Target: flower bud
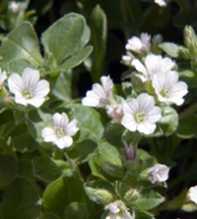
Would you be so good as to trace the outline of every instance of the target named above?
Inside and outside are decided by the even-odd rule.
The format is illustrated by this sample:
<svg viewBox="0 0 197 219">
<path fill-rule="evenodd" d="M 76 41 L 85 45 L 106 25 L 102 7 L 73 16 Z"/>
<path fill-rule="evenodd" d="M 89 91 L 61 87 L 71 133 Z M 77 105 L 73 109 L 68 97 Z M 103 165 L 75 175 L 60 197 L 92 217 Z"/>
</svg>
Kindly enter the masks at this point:
<svg viewBox="0 0 197 219">
<path fill-rule="evenodd" d="M 161 164 L 157 164 L 152 167 L 148 169 L 148 177 L 151 182 L 151 183 L 155 184 L 164 182 L 168 180 L 169 176 L 169 170 L 170 170 L 168 166 Z"/>
</svg>

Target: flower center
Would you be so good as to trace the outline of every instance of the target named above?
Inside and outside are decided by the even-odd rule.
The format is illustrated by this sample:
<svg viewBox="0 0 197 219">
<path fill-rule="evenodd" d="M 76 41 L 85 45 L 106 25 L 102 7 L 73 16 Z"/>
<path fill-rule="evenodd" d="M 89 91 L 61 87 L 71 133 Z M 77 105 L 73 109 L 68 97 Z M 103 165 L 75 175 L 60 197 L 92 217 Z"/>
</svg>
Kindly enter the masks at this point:
<svg viewBox="0 0 197 219">
<path fill-rule="evenodd" d="M 168 97 L 169 95 L 169 91 L 167 89 L 163 88 L 160 92 L 160 95 L 163 97 Z"/>
<path fill-rule="evenodd" d="M 145 116 L 144 112 L 136 112 L 134 117 L 135 117 L 136 122 L 139 123 L 143 122 L 145 118 Z"/>
<path fill-rule="evenodd" d="M 27 89 L 24 89 L 22 93 L 23 96 L 27 99 L 31 99 L 33 96 L 31 92 Z"/>
<path fill-rule="evenodd" d="M 65 132 L 63 128 L 57 127 L 55 128 L 55 132 L 58 138 L 61 138 L 65 136 Z"/>
</svg>

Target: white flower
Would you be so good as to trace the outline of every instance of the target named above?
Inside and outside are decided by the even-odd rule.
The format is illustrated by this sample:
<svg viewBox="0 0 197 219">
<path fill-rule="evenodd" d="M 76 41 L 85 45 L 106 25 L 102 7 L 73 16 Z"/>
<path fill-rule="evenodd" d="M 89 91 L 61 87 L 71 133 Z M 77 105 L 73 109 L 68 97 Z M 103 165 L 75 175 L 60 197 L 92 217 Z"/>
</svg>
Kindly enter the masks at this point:
<svg viewBox="0 0 197 219">
<path fill-rule="evenodd" d="M 82 104 L 87 106 L 98 107 L 105 107 L 108 103 L 109 105 L 110 100 L 112 97 L 113 82 L 109 76 L 102 76 L 101 79 L 101 84 L 97 83 L 93 84 L 92 89 L 86 93 L 86 97 L 82 99 Z"/>
<path fill-rule="evenodd" d="M 20 10 L 24 10 L 25 8 L 25 3 L 18 2 L 14 1 L 12 1 L 8 4 L 10 5 L 8 6 L 10 10 L 14 13 L 18 13 Z"/>
<path fill-rule="evenodd" d="M 54 143 L 58 147 L 61 149 L 70 147 L 73 143 L 73 141 L 72 136 L 73 136 L 78 132 L 77 121 L 74 119 L 70 121 L 66 113 L 61 113 L 63 114 L 57 113 L 56 112 L 53 116 L 53 122 L 52 126 L 44 128 L 42 131 L 42 136 L 45 142 L 49 142 Z"/>
<path fill-rule="evenodd" d="M 120 123 L 122 119 L 123 115 L 123 104 L 121 103 L 113 103 L 115 104 L 108 105 L 106 106 L 107 114 L 116 122 Z"/>
<path fill-rule="evenodd" d="M 5 83 L 3 82 L 7 79 L 7 75 L 6 72 L 0 69 L 0 87 Z"/>
<path fill-rule="evenodd" d="M 134 58 L 135 60 L 135 58 L 132 53 L 128 52 L 127 51 L 126 55 L 123 55 L 122 57 L 122 61 L 125 65 L 130 66 L 131 66 L 131 64 L 133 60 Z"/>
<path fill-rule="evenodd" d="M 128 40 L 127 44 L 126 45 L 126 50 L 132 51 L 138 53 L 142 53 L 150 50 L 151 42 L 151 36 L 146 33 L 143 33 L 139 36 L 141 37 L 134 36 Z"/>
<path fill-rule="evenodd" d="M 154 0 L 155 3 L 162 7 L 168 6 L 167 5 L 167 0 Z"/>
<path fill-rule="evenodd" d="M 154 89 L 159 101 L 162 102 L 169 104 L 173 104 L 179 105 L 183 104 L 184 100 L 184 98 L 183 98 L 188 92 L 188 88 L 186 83 L 178 80 L 179 77 L 177 72 L 175 71 L 170 71 L 168 74 L 154 75 L 152 83 Z"/>
<path fill-rule="evenodd" d="M 187 196 L 189 201 L 194 202 L 192 203 L 197 204 L 197 185 L 192 187 L 191 187 L 188 192 Z"/>
<path fill-rule="evenodd" d="M 175 68 L 176 66 L 175 62 L 174 62 L 169 58 L 162 58 L 162 56 L 158 55 L 150 54 L 146 56 L 144 60 L 144 63 L 140 62 L 138 59 L 134 59 L 132 62 L 132 66 L 138 71 L 137 76 L 144 82 L 152 80 L 152 79 L 154 75 L 167 74 Z"/>
<path fill-rule="evenodd" d="M 118 200 L 119 201 L 116 201 L 112 203 L 111 203 L 105 207 L 105 210 L 109 211 L 108 212 L 108 216 L 107 214 L 106 219 L 135 219 L 135 215 L 133 214 L 131 215 L 127 209 L 124 203 L 123 202 Z"/>
<path fill-rule="evenodd" d="M 149 179 L 153 184 L 165 182 L 168 180 L 169 176 L 169 171 L 170 171 L 169 167 L 163 164 L 155 164 L 154 166 L 148 169 L 148 175 Z"/>
<path fill-rule="evenodd" d="M 150 134 L 154 132 L 156 128 L 156 124 L 155 123 L 161 119 L 161 111 L 159 107 L 155 106 L 155 102 L 153 97 L 145 93 L 141 93 L 136 99 L 133 99 L 127 103 L 124 104 L 123 108 L 123 112 L 124 114 L 121 123 L 124 127 L 133 132 L 138 131 L 145 134 Z"/>
<path fill-rule="evenodd" d="M 45 80 L 39 80 L 40 78 L 39 71 L 31 68 L 25 68 L 21 77 L 19 74 L 13 73 L 8 79 L 8 85 L 10 92 L 14 94 L 16 103 L 26 106 L 28 105 L 32 105 L 36 107 L 40 107 L 44 102 L 46 97 L 49 92 L 49 83 Z"/>
</svg>

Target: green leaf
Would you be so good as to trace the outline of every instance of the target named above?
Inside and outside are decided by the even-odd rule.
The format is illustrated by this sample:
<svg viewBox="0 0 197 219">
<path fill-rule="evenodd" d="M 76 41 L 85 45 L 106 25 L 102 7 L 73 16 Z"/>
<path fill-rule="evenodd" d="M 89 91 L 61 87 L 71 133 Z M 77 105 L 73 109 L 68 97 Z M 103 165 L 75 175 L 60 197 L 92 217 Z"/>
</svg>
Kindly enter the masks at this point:
<svg viewBox="0 0 197 219">
<path fill-rule="evenodd" d="M 92 157 L 89 162 L 90 167 L 93 175 L 105 179 L 107 176 L 115 178 L 121 178 L 123 174 L 123 168 L 122 161 L 120 155 L 120 154 L 116 148 L 112 145 L 106 142 L 104 142 L 99 144 L 97 149 Z"/>
<path fill-rule="evenodd" d="M 3 57 L 2 58 L 1 62 L 5 65 L 9 64 L 10 62 L 14 60 L 18 60 L 22 59 L 25 60 L 30 63 L 34 66 L 39 66 L 42 61 L 42 56 L 41 58 L 39 47 L 39 43 L 35 32 L 31 24 L 27 22 L 25 22 L 12 31 L 3 42 L 1 47 L 0 48 L 0 57 Z"/>
<path fill-rule="evenodd" d="M 99 114 L 95 109 L 80 105 L 81 104 L 76 104 L 71 106 L 72 114 L 73 112 L 73 117 L 77 119 L 80 131 L 80 136 L 79 140 L 81 141 L 89 139 L 97 141 L 103 136 L 104 129 L 103 125 L 101 121 L 101 118 Z"/>
<path fill-rule="evenodd" d="M 155 217 L 151 214 L 147 212 L 141 211 L 137 211 L 135 212 L 136 214 L 135 213 L 136 217 L 134 218 L 139 219 L 155 219 Z"/>
<path fill-rule="evenodd" d="M 33 160 L 34 174 L 37 177 L 41 180 L 47 183 L 52 181 L 56 179 L 60 176 L 61 172 L 57 165 L 46 155 L 41 155 L 43 156 L 38 157 Z"/>
<path fill-rule="evenodd" d="M 18 151 L 22 152 L 33 151 L 37 149 L 38 145 L 34 138 L 33 138 L 27 130 L 28 130 L 27 126 L 23 124 L 17 126 L 16 127 L 11 134 L 13 136 L 11 140 L 11 142 L 14 148 Z"/>
<path fill-rule="evenodd" d="M 31 181 L 27 180 L 23 178 L 17 178 L 7 189 L 3 198 L 2 205 L 2 212 L 3 218 L 8 219 L 14 219 L 18 218 L 27 219 L 34 219 L 38 217 L 40 210 L 40 209 L 37 203 L 39 199 L 38 189 L 37 188 L 35 184 Z"/>
<path fill-rule="evenodd" d="M 60 100 L 68 102 L 71 99 L 72 95 L 72 78 L 71 73 L 73 72 L 69 71 L 68 72 L 60 74 L 57 80 L 54 85 L 54 87 L 52 91 L 55 97 L 56 97 Z"/>
<path fill-rule="evenodd" d="M 62 18 L 57 21 L 44 32 L 42 36 L 42 42 L 44 46 L 45 51 L 48 56 L 52 55 L 55 60 L 56 60 L 57 64 L 61 64 L 63 63 L 74 54 L 77 54 L 80 50 L 82 48 L 88 43 L 90 36 L 90 31 L 83 16 L 79 14 L 75 13 L 71 13 L 66 15 Z"/>
<path fill-rule="evenodd" d="M 73 173 L 72 175 L 58 178 L 58 179 L 50 183 L 44 192 L 43 197 L 43 204 L 44 208 L 51 212 L 60 216 L 61 217 L 63 216 L 65 207 L 71 202 L 85 202 L 86 200 L 86 195 L 81 181 L 77 175 Z"/>
<path fill-rule="evenodd" d="M 11 155 L 5 155 L 1 154 L 0 157 L 0 188 L 4 187 L 8 185 L 16 178 L 17 172 L 17 160 L 15 156 Z"/>
<path fill-rule="evenodd" d="M 64 61 L 61 66 L 61 68 L 64 72 L 77 66 L 84 62 L 89 56 L 91 53 L 93 49 L 93 47 L 91 46 L 87 46 L 85 47 L 80 49 L 69 58 Z"/>
<path fill-rule="evenodd" d="M 179 55 L 180 50 L 180 46 L 176 45 L 178 44 L 168 42 L 164 42 L 164 43 L 159 44 L 159 48 L 160 48 L 168 55 L 174 58 L 177 58 Z"/>
<path fill-rule="evenodd" d="M 101 75 L 103 74 L 105 62 L 106 49 L 107 33 L 107 18 L 105 13 L 102 8 L 98 5 L 93 9 L 91 16 L 90 17 L 90 23 L 92 34 L 91 39 L 94 49 L 93 54 L 92 73 L 92 77 L 94 80 L 95 81 L 99 80 Z"/>
<path fill-rule="evenodd" d="M 78 161 L 85 162 L 90 159 L 90 158 L 92 154 L 95 150 L 97 145 L 96 144 L 94 141 L 88 140 L 84 140 L 84 141 L 74 144 L 74 145 L 70 151 L 68 151 L 69 156 L 73 159 L 76 159 Z"/>
<path fill-rule="evenodd" d="M 143 211 L 150 210 L 156 207 L 162 203 L 163 201 L 164 203 L 165 198 L 158 193 L 154 191 L 152 191 L 149 189 L 141 191 L 141 195 L 134 201 L 130 204 L 132 205 L 136 206 L 134 207 L 136 208 Z"/>
</svg>

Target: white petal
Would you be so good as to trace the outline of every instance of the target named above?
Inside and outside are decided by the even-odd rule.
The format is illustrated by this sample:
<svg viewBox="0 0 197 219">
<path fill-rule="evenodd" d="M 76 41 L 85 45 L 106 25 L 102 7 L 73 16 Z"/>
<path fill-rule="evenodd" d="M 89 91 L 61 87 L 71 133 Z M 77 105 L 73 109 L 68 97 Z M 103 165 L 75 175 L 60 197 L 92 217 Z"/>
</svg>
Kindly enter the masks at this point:
<svg viewBox="0 0 197 219">
<path fill-rule="evenodd" d="M 135 121 L 132 116 L 133 115 L 129 115 L 127 114 L 123 116 L 121 123 L 124 127 L 133 132 L 136 131 L 137 125 Z"/>
<path fill-rule="evenodd" d="M 97 84 L 93 84 L 93 91 L 98 97 L 106 99 L 104 98 L 106 98 L 106 94 L 103 88 L 100 84 L 96 83 Z"/>
<path fill-rule="evenodd" d="M 162 7 L 168 6 L 167 5 L 167 4 L 165 0 L 154 0 L 155 3 Z"/>
<path fill-rule="evenodd" d="M 73 143 L 73 139 L 69 136 L 63 136 L 65 137 L 56 140 L 55 144 L 61 149 L 62 149 L 70 147 Z"/>
<path fill-rule="evenodd" d="M 20 94 L 23 89 L 23 83 L 22 79 L 19 75 L 14 73 L 14 74 L 11 75 L 8 80 L 8 86 L 11 93 L 16 94 Z"/>
<path fill-rule="evenodd" d="M 79 128 L 77 126 L 77 120 L 73 119 L 67 126 L 67 127 L 66 131 L 68 135 L 73 136 L 78 132 Z"/>
<path fill-rule="evenodd" d="M 96 95 L 94 91 L 88 91 L 85 98 L 82 99 L 82 104 L 86 106 L 99 107 L 100 105 L 100 100 L 98 96 Z"/>
<path fill-rule="evenodd" d="M 34 89 L 34 94 L 35 96 L 44 97 L 48 94 L 50 90 L 49 86 L 49 82 L 45 80 L 40 80 L 37 84 L 35 90 Z"/>
<path fill-rule="evenodd" d="M 45 99 L 46 98 L 40 97 L 34 97 L 30 99 L 26 99 L 26 100 L 28 103 L 29 104 L 37 108 L 39 107 L 44 103 Z"/>
<path fill-rule="evenodd" d="M 138 71 L 144 74 L 145 75 L 147 75 L 147 71 L 145 67 L 138 59 L 134 59 L 131 64 L 132 64 L 133 67 Z"/>
<path fill-rule="evenodd" d="M 40 71 L 30 68 L 25 68 L 23 72 L 22 78 L 26 88 L 32 89 L 36 87 L 37 82 L 38 82 L 40 77 L 39 72 Z"/>
<path fill-rule="evenodd" d="M 175 97 L 176 96 L 181 96 L 181 97 L 185 96 L 188 92 L 188 87 L 186 83 L 181 81 L 177 82 L 173 87 L 173 91 L 172 91 Z"/>
<path fill-rule="evenodd" d="M 103 87 L 106 92 L 110 92 L 112 90 L 113 86 L 113 82 L 109 76 L 102 76 L 101 78 L 101 82 Z"/>
<path fill-rule="evenodd" d="M 45 142 L 53 142 L 54 143 L 57 139 L 54 129 L 50 128 L 51 127 L 47 127 L 43 129 L 41 135 L 43 138 Z"/>
<path fill-rule="evenodd" d="M 148 55 L 147 55 L 144 61 L 146 67 L 148 71 L 148 75 L 151 77 L 155 74 L 159 73 L 160 72 L 161 72 L 162 61 L 162 57 L 160 55 L 156 55 L 150 54 Z"/>
<path fill-rule="evenodd" d="M 137 129 L 138 131 L 147 135 L 151 134 L 155 131 L 156 127 L 157 126 L 153 123 L 146 122 L 139 124 L 138 123 Z"/>
<path fill-rule="evenodd" d="M 65 113 L 59 114 L 61 113 L 55 113 L 53 116 L 53 122 L 55 127 L 65 128 L 67 125 L 69 121 L 67 114 Z"/>
<path fill-rule="evenodd" d="M 139 109 L 144 111 L 145 112 L 149 112 L 154 106 L 155 102 L 153 97 L 145 93 L 140 94 L 137 98 L 137 101 L 139 105 Z"/>
<path fill-rule="evenodd" d="M 154 107 L 150 112 L 149 110 L 148 117 L 148 121 L 152 123 L 154 123 L 160 120 L 162 116 L 161 115 L 161 109 L 158 107 Z"/>
<path fill-rule="evenodd" d="M 22 105 L 27 106 L 28 104 L 28 100 L 25 98 L 19 93 L 20 94 L 16 94 L 15 97 L 15 102 Z"/>
<path fill-rule="evenodd" d="M 129 50 L 136 52 L 140 52 L 142 50 L 143 46 L 141 39 L 139 39 L 139 38 L 135 36 L 133 37 L 130 39 L 129 39 L 127 44 L 126 45 L 126 49 Z"/>
</svg>

